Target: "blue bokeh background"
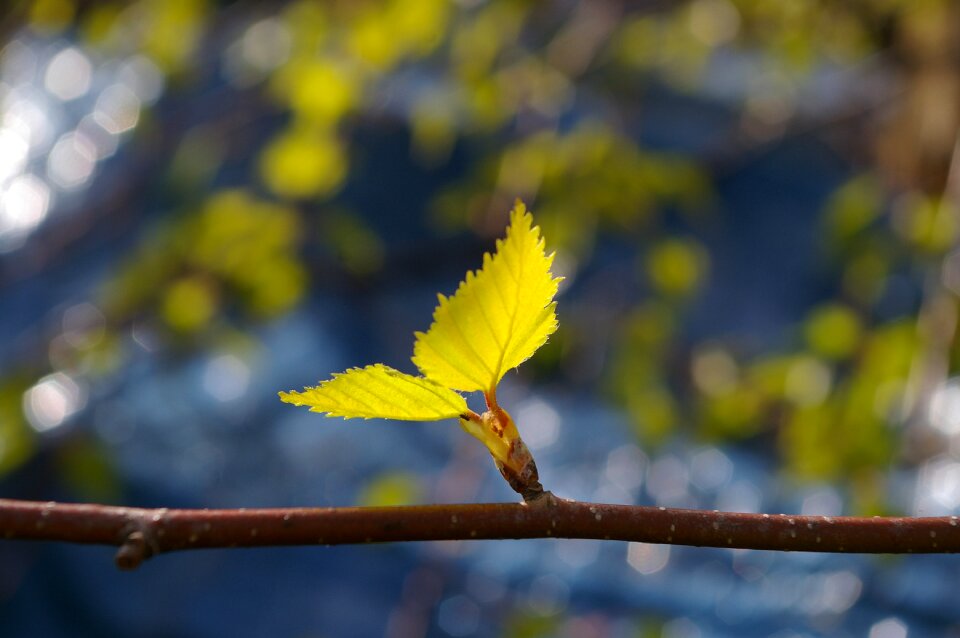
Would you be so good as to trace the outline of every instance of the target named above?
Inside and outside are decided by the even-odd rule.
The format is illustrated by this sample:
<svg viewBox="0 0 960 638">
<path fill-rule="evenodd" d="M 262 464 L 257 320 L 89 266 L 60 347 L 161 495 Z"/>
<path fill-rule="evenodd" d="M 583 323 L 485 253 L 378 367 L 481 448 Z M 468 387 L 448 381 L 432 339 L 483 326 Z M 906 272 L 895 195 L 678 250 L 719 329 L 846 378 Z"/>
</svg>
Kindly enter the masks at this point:
<svg viewBox="0 0 960 638">
<path fill-rule="evenodd" d="M 338 370 L 380 361 L 411 373 L 412 334 L 428 327 L 437 291 L 449 294 L 498 236 L 469 226 L 443 230 L 431 211 L 436 198 L 483 163 L 483 147 L 460 142 L 440 164 L 425 166 L 411 159 L 412 126 L 397 112 L 431 67 L 391 75 L 399 97 L 343 134 L 355 158 L 342 186 L 319 208 L 303 203 L 306 238 L 330 205 L 348 211 L 382 240 L 382 265 L 373 273 L 349 273 L 308 239 L 301 253 L 311 280 L 295 307 L 262 321 L 235 310 L 230 324 L 243 338 L 176 341 L 149 309 L 127 324 L 107 327 L 124 353 L 119 366 L 97 375 L 58 369 L 54 345 L 70 309 L 99 303 L 104 283 L 128 266 L 131 255 L 177 221 L 201 196 L 160 177 L 182 133 L 232 115 L 248 119 L 238 132 L 256 149 L 285 124 L 257 90 L 233 84 L 216 63 L 230 37 L 214 30 L 197 57 L 202 70 L 189 82 L 170 81 L 80 183 L 60 184 L 50 148 L 30 151 L 13 174 L 45 176 L 43 218 L 26 230 L 0 225 L 0 375 L 27 375 L 27 389 L 54 375 L 70 404 L 55 421 L 31 420 L 31 453 L 0 477 L 0 496 L 38 500 L 99 500 L 146 507 L 225 507 L 335 506 L 370 502 L 370 485 L 392 486 L 419 503 L 514 501 L 483 448 L 453 424 L 332 421 L 278 402 L 276 391 L 310 385 Z M 899 558 L 763 552 L 555 539 L 527 541 L 410 543 L 384 546 L 196 551 L 158 557 L 130 574 L 113 569 L 111 548 L 0 541 L 0 636 L 664 636 L 679 638 L 718 636 L 943 636 L 959 632 L 957 559 L 945 556 Z M 657 232 L 691 234 L 709 253 L 709 274 L 683 313 L 679 348 L 722 339 L 749 353 L 778 349 L 810 308 L 838 292 L 837 274 L 827 264 L 820 214 L 835 191 L 862 168 L 823 137 L 799 127 L 740 154 L 724 148 L 725 135 L 741 117 L 719 71 L 699 94 L 654 79 L 644 85 L 642 117 L 628 111 L 623 134 L 645 149 L 685 156 L 709 173 L 712 194 L 707 221 L 692 223 L 667 202 Z M 545 487 L 570 499 L 743 511 L 850 514 L 848 486 L 827 480 L 797 481 L 784 475 L 773 434 L 721 441 L 680 427 L 650 446 L 599 380 L 619 344 L 598 335 L 611 348 L 508 375 L 499 393 L 533 452 Z M 51 140 L 75 129 L 122 70 L 116 60 L 88 49 L 77 29 L 43 34 L 22 25 L 7 32 L 0 92 L 7 114 L 22 98 L 46 105 Z M 651 292 L 634 276 L 645 249 L 630 235 L 603 228 L 589 257 L 578 258 L 559 299 L 560 323 L 595 315 L 600 333 Z M 56 103 L 43 69 L 58 52 L 76 46 L 95 69 L 88 96 Z M 884 467 L 891 508 L 922 514 L 955 511 L 957 504 L 917 512 L 927 466 L 922 461 Z M 927 271 L 897 275 L 873 310 L 877 321 L 919 312 Z M 239 154 L 222 163 L 203 189 L 247 188 L 266 199 L 275 195 L 256 180 L 257 156 Z M 586 98 L 564 110 L 560 130 L 604 111 Z M 239 26 L 262 16 L 236 9 L 224 18 Z M 827 101 L 839 70 L 829 69 L 820 76 Z M 716 66 L 738 78 L 736 59 Z M 0 139 L 0 159 L 15 152 Z"/>
</svg>

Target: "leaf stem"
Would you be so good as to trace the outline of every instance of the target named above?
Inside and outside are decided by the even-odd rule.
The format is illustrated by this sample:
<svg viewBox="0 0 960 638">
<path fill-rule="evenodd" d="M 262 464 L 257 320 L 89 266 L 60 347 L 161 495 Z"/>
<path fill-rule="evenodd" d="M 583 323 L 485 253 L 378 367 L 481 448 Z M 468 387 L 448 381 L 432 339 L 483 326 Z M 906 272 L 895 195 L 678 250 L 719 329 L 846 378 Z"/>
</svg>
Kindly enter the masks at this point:
<svg viewBox="0 0 960 638">
<path fill-rule="evenodd" d="M 499 408 L 497 401 L 496 394 L 496 388 L 495 386 L 488 390 L 484 392 L 484 397 L 488 410 L 493 411 Z"/>
</svg>

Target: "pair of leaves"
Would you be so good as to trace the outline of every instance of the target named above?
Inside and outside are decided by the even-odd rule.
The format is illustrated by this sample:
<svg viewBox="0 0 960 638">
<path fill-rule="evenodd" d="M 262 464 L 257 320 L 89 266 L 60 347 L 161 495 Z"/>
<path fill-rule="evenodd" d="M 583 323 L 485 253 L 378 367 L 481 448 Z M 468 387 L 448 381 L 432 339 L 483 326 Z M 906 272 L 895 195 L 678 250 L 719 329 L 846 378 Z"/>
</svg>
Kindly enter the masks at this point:
<svg viewBox="0 0 960 638">
<path fill-rule="evenodd" d="M 485 254 L 482 269 L 469 273 L 451 298 L 440 296 L 429 331 L 416 333 L 413 361 L 424 376 L 411 376 L 381 364 L 351 369 L 302 392 L 280 392 L 281 400 L 332 416 L 426 421 L 460 417 L 470 412 L 465 400 L 457 391 L 492 393 L 505 373 L 530 357 L 557 328 L 554 299 L 560 279 L 553 277 L 550 270 L 554 255 L 546 255 L 539 228 L 533 225 L 533 217 L 518 200 L 512 212 L 505 239 L 497 240 L 495 255 Z"/>
</svg>

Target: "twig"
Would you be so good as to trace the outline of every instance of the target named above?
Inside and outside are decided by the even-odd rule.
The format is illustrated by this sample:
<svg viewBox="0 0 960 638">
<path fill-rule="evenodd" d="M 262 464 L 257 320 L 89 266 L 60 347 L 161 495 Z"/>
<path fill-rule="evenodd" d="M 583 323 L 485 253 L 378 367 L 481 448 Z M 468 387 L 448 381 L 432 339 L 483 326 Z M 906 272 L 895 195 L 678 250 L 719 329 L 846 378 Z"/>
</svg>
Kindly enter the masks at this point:
<svg viewBox="0 0 960 638">
<path fill-rule="evenodd" d="M 57 541 L 120 546 L 115 559 L 120 568 L 132 570 L 152 555 L 186 549 L 304 545 L 332 545 L 410 541 L 515 539 L 556 537 L 763 550 L 860 553 L 950 553 L 960 551 L 960 522 L 956 516 L 927 518 L 794 516 L 785 514 L 754 514 L 588 503 L 558 499 L 548 492 L 531 503 L 511 503 L 373 507 L 208 510 L 204 509 L 146 509 L 87 504 L 46 503 L 0 499 L 0 538 Z"/>
</svg>

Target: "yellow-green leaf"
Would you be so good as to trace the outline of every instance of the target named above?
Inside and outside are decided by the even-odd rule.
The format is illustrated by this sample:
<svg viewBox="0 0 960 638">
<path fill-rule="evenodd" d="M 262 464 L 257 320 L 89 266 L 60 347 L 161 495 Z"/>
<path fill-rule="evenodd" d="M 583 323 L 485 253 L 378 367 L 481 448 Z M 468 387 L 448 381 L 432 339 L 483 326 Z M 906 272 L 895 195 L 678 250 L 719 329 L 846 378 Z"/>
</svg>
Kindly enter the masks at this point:
<svg viewBox="0 0 960 638">
<path fill-rule="evenodd" d="M 560 279 L 553 277 L 550 270 L 554 255 L 546 255 L 539 227 L 533 225 L 533 218 L 518 199 L 513 210 L 505 239 L 496 241 L 496 255 L 484 254 L 482 270 L 469 273 L 451 298 L 439 295 L 439 304 L 434 313 L 432 326 L 426 333 L 417 333 L 413 361 L 426 377 L 442 385 L 462 391 L 492 391 L 505 372 L 519 365 L 533 354 L 557 328 L 554 299 Z"/>
<path fill-rule="evenodd" d="M 377 364 L 361 368 L 352 368 L 315 387 L 305 388 L 303 392 L 279 392 L 281 400 L 299 406 L 308 406 L 311 411 L 325 413 L 330 417 L 361 418 L 383 418 L 400 420 L 427 421 L 455 418 L 469 411 L 465 400 L 461 395 L 430 380 L 405 374 L 382 364 Z"/>
</svg>

